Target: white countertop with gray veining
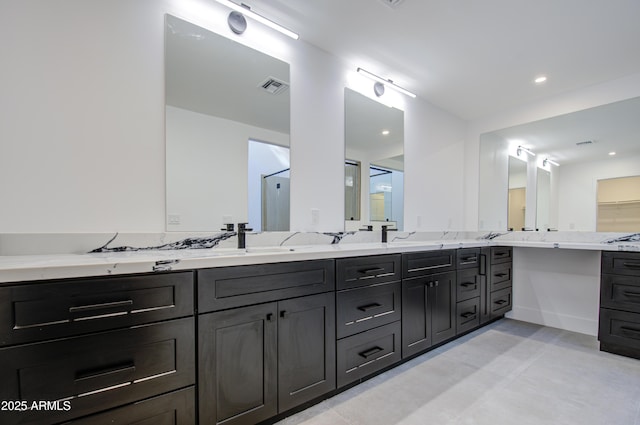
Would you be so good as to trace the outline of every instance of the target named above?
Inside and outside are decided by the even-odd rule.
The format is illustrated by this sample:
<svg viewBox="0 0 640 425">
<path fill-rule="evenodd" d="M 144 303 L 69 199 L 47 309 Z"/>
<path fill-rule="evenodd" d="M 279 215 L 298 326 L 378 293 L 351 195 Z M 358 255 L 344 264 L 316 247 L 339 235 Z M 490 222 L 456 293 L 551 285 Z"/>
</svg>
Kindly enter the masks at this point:
<svg viewBox="0 0 640 425">
<path fill-rule="evenodd" d="M 536 248 L 640 252 L 640 243 L 635 241 L 607 242 L 576 238 L 563 238 L 557 234 L 543 239 L 527 233 L 519 238 L 511 234 L 488 238 L 468 238 L 469 234 L 458 233 L 452 236 L 444 232 L 442 239 L 427 240 L 419 235 L 398 233 L 390 243 L 372 242 L 375 232 L 369 236 L 350 241 L 346 239 L 338 243 L 312 243 L 304 245 L 285 244 L 292 236 L 271 245 L 265 244 L 265 238 L 253 247 L 249 238 L 246 250 L 235 249 L 233 243 L 222 243 L 212 248 L 200 249 L 158 249 L 146 248 L 131 251 L 76 254 L 9 255 L 0 256 L 0 283 L 26 281 L 167 271 L 188 270 L 204 268 L 319 259 L 374 255 L 432 250 L 465 248 L 489 246 L 509 246 L 527 248 Z"/>
</svg>

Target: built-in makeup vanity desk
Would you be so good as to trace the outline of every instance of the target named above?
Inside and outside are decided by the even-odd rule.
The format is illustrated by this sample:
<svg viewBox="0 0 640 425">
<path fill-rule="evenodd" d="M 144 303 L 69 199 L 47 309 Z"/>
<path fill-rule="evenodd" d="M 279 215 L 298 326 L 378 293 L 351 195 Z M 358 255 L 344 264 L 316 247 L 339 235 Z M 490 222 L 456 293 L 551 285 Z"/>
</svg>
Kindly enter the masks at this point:
<svg viewBox="0 0 640 425">
<path fill-rule="evenodd" d="M 515 248 L 487 240 L 462 240 L 251 248 L 247 250 L 223 249 L 69 255 L 0 257 L 0 401 L 4 402 L 0 417 L 2 424 L 99 424 L 108 423 L 247 424 L 274 420 L 361 382 L 371 376 L 495 320 L 511 310 L 518 290 L 512 291 L 519 249 L 532 249 L 514 242 Z M 638 335 L 632 331 L 638 312 L 630 307 L 637 282 L 631 273 L 617 282 L 625 287 L 612 293 L 625 295 L 624 313 L 614 305 L 604 306 L 615 329 L 620 329 L 632 349 Z M 617 348 L 626 342 L 614 341 Z"/>
</svg>

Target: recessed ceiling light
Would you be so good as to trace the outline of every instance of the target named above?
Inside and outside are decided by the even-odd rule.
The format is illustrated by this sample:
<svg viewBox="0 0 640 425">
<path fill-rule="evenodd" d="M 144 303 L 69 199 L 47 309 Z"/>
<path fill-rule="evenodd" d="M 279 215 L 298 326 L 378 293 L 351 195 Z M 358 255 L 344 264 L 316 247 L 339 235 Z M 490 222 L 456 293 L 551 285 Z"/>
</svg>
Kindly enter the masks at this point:
<svg viewBox="0 0 640 425">
<path fill-rule="evenodd" d="M 546 82 L 547 78 L 546 76 L 539 76 L 533 81 L 537 84 L 541 84 L 545 82 Z"/>
<path fill-rule="evenodd" d="M 385 135 L 391 134 L 390 133 L 390 131 L 388 130 L 382 130 L 382 134 Z"/>
<path fill-rule="evenodd" d="M 613 156 L 616 155 L 616 152 L 614 151 L 608 153 L 609 156 Z"/>
</svg>

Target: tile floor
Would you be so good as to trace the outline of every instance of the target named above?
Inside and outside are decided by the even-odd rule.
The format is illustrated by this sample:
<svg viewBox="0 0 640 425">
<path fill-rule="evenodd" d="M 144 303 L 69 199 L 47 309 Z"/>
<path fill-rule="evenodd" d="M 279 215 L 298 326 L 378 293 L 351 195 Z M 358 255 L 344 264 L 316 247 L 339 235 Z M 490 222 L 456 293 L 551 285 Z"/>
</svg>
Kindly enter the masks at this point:
<svg viewBox="0 0 640 425">
<path fill-rule="evenodd" d="M 542 424 L 565 425 L 640 425 L 640 361 L 598 351 L 597 338 L 584 335 L 507 319 L 503 319 L 375 377 L 332 398 L 279 422 L 278 425 L 431 425 L 537 425 Z"/>
</svg>

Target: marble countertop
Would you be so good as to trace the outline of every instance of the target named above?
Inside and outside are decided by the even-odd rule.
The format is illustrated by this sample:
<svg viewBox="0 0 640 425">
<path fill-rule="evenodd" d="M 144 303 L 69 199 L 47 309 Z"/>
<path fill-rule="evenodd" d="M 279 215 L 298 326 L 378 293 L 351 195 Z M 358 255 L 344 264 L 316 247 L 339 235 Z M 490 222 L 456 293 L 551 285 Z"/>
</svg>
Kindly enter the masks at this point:
<svg viewBox="0 0 640 425">
<path fill-rule="evenodd" d="M 319 259 L 328 258 L 339 258 L 432 250 L 466 248 L 489 246 L 511 246 L 515 247 L 612 251 L 640 251 L 640 244 L 636 242 L 625 242 L 609 243 L 582 241 L 560 241 L 477 239 L 410 240 L 402 239 L 387 243 L 367 242 L 324 244 L 294 245 L 249 246 L 246 250 L 239 250 L 227 245 L 204 249 L 157 250 L 149 249 L 133 251 L 77 254 L 20 255 L 0 256 L 0 283 L 82 277 L 168 271 L 188 270 L 204 268 Z"/>
</svg>

